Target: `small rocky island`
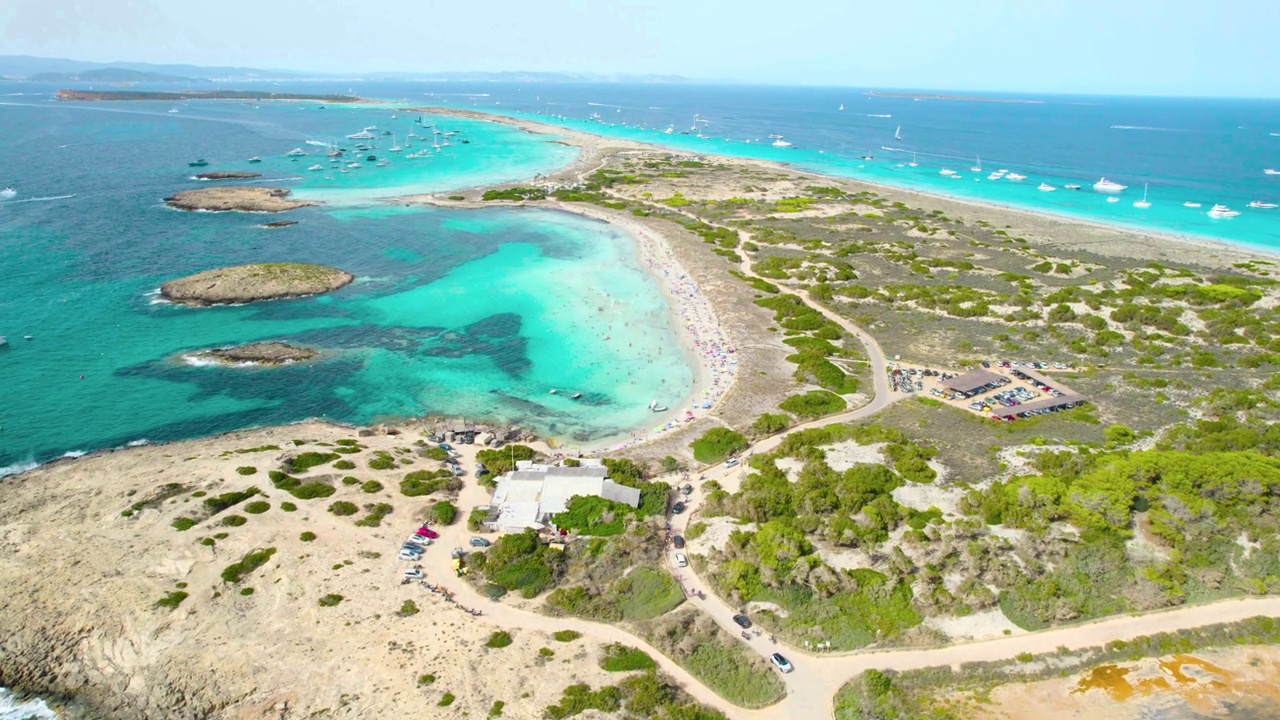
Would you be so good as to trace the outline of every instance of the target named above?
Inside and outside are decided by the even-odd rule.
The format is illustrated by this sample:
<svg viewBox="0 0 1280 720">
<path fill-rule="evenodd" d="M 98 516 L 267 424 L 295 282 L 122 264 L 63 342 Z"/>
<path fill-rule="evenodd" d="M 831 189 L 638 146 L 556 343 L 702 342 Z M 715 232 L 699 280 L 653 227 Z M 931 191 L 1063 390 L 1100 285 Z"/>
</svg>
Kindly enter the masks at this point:
<svg viewBox="0 0 1280 720">
<path fill-rule="evenodd" d="M 261 173 L 244 171 L 217 171 L 213 172 L 200 173 L 194 176 L 198 179 L 203 180 L 245 179 L 261 177 Z"/>
<path fill-rule="evenodd" d="M 290 190 L 283 188 L 243 186 L 218 186 L 184 191 L 164 199 L 170 207 L 191 211 L 225 212 L 229 211 L 274 213 L 321 204 L 316 202 L 290 199 Z"/>
<path fill-rule="evenodd" d="M 232 347 L 216 348 L 199 352 L 186 354 L 186 357 L 232 365 L 245 365 L 274 366 L 307 361 L 318 357 L 318 352 L 308 348 L 293 346 L 286 343 L 273 341 L 254 343 Z"/>
<path fill-rule="evenodd" d="M 322 294 L 336 290 L 354 281 L 354 276 L 337 268 L 303 263 L 272 263 L 244 265 L 210 270 L 164 283 L 161 287 L 161 296 L 175 303 L 198 306 L 241 303 Z"/>
</svg>

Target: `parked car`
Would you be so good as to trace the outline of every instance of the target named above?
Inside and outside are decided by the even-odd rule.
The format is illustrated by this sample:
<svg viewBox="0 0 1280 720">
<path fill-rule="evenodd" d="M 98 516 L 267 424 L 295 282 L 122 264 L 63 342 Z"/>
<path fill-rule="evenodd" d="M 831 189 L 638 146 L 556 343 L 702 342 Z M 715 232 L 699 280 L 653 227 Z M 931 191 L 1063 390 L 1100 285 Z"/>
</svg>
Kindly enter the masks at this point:
<svg viewBox="0 0 1280 720">
<path fill-rule="evenodd" d="M 742 614 L 733 616 L 733 622 L 743 629 L 747 629 L 751 627 L 752 623 L 748 617 Z"/>
<path fill-rule="evenodd" d="M 688 562 L 686 556 L 678 552 L 675 556 L 675 562 L 677 567 L 683 568 L 688 566 Z"/>
<path fill-rule="evenodd" d="M 490 541 L 482 537 L 476 536 L 471 537 L 469 542 L 472 547 L 488 547 L 492 544 Z"/>
<path fill-rule="evenodd" d="M 420 560 L 422 556 L 422 552 L 416 552 L 405 549 L 402 548 L 398 556 L 400 560 L 415 561 Z"/>
<path fill-rule="evenodd" d="M 991 366 L 989 361 L 984 361 L 980 362 L 984 368 L 990 368 Z"/>
<path fill-rule="evenodd" d="M 425 578 L 425 573 L 419 568 L 414 568 L 406 569 L 403 574 L 405 578 L 412 580 L 419 580 Z"/>
<path fill-rule="evenodd" d="M 737 465 L 740 461 L 738 457 L 733 457 L 728 459 L 725 463 L 725 467 L 732 467 Z"/>
<path fill-rule="evenodd" d="M 439 448 L 448 451 L 452 451 L 455 449 L 450 444 L 442 442 L 438 446 Z"/>
<path fill-rule="evenodd" d="M 424 536 L 414 535 L 405 543 L 404 547 L 408 547 L 410 545 L 421 547 L 429 546 L 432 541 Z"/>
<path fill-rule="evenodd" d="M 685 546 L 685 541 L 682 535 L 673 535 L 673 546 L 677 549 L 683 549 Z"/>
<path fill-rule="evenodd" d="M 793 666 L 785 657 L 778 653 L 774 653 L 770 656 L 770 660 L 774 666 L 784 673 L 789 673 L 793 671 Z"/>
<path fill-rule="evenodd" d="M 686 484 L 679 490 L 683 495 L 688 496 L 693 492 L 693 488 L 691 484 Z"/>
<path fill-rule="evenodd" d="M 686 507 L 684 503 L 680 501 L 678 501 L 672 506 L 671 510 L 673 514 L 679 514 L 683 513 Z"/>
<path fill-rule="evenodd" d="M 439 533 L 427 526 L 421 526 L 416 534 L 433 540 L 439 538 Z"/>
</svg>

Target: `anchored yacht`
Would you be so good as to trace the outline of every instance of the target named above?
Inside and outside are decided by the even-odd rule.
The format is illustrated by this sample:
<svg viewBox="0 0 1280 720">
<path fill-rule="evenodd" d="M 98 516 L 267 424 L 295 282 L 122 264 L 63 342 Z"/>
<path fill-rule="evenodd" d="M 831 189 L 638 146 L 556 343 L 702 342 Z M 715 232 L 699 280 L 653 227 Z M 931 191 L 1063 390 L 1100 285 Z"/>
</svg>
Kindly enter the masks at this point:
<svg viewBox="0 0 1280 720">
<path fill-rule="evenodd" d="M 1115 182 L 1110 181 L 1103 177 L 1098 182 L 1093 185 L 1094 189 L 1100 192 L 1115 193 L 1121 192 L 1128 187 Z"/>
</svg>

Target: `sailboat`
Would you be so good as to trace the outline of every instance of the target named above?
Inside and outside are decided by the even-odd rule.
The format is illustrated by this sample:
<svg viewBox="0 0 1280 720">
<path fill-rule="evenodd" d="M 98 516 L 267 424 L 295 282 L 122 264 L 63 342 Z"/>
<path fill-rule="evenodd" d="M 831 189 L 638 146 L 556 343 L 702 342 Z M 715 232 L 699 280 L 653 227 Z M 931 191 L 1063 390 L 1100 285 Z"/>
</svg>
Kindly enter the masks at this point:
<svg viewBox="0 0 1280 720">
<path fill-rule="evenodd" d="M 392 147 L 388 148 L 388 152 L 400 152 L 404 149 L 395 141 L 395 136 L 393 133 L 393 143 Z"/>
<path fill-rule="evenodd" d="M 895 131 L 895 137 L 894 135 L 895 140 L 900 141 L 902 140 L 901 131 L 901 126 L 899 125 Z"/>
<path fill-rule="evenodd" d="M 845 109 L 843 104 L 840 104 L 838 110 L 842 111 Z"/>
<path fill-rule="evenodd" d="M 981 164 L 980 155 L 976 155 L 976 166 L 972 167 L 970 171 L 978 172 L 982 172 L 982 168 Z"/>
<path fill-rule="evenodd" d="M 1135 201 L 1133 204 L 1134 207 L 1142 209 L 1146 209 L 1151 207 L 1151 203 L 1147 201 L 1148 191 L 1148 183 L 1144 183 L 1144 192 L 1143 199 L 1139 201 Z"/>
<path fill-rule="evenodd" d="M 917 167 L 918 165 L 917 161 L 916 160 L 916 153 L 913 152 L 913 155 L 912 160 L 908 165 L 911 167 Z"/>
</svg>

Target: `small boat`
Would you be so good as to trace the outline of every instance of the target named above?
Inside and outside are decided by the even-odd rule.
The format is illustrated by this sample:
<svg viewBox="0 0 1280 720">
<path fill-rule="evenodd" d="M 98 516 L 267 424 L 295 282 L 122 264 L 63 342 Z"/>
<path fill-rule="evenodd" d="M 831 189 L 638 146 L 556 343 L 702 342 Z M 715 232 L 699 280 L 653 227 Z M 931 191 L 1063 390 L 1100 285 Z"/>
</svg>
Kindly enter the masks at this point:
<svg viewBox="0 0 1280 720">
<path fill-rule="evenodd" d="M 916 160 L 916 153 L 913 152 L 913 155 L 912 160 L 908 165 L 911 167 L 917 167 L 918 165 L 917 161 Z"/>
<path fill-rule="evenodd" d="M 389 165 L 389 161 L 385 159 L 384 159 L 377 162 L 375 166 L 381 167 L 385 167 Z"/>
<path fill-rule="evenodd" d="M 378 158 L 377 157 L 376 155 L 369 155 L 364 159 L 368 162 L 376 162 Z"/>
<path fill-rule="evenodd" d="M 867 161 L 873 160 L 875 158 L 870 154 L 866 154 L 862 156 L 861 155 L 861 159 Z"/>
<path fill-rule="evenodd" d="M 1140 209 L 1146 209 L 1151 207 L 1151 203 L 1147 200 L 1148 194 L 1148 183 L 1144 183 L 1144 194 L 1142 200 L 1133 202 L 1133 206 Z"/>
<path fill-rule="evenodd" d="M 1062 187 L 1071 190 L 1081 190 L 1082 186 L 1075 184 L 1067 184 Z"/>
<path fill-rule="evenodd" d="M 1117 203 L 1119 202 L 1119 198 L 1115 197 L 1110 197 L 1106 199 L 1106 202 L 1111 203 Z"/>
<path fill-rule="evenodd" d="M 976 163 L 974 167 L 971 167 L 971 171 L 976 172 L 982 172 L 982 168 L 981 164 L 980 155 L 976 156 Z"/>
<path fill-rule="evenodd" d="M 319 171 L 323 170 L 323 166 L 317 164 L 308 168 L 309 171 Z"/>
<path fill-rule="evenodd" d="M 17 191 L 10 187 L 6 187 L 0 190 L 0 199 L 11 199 L 17 196 Z"/>
<path fill-rule="evenodd" d="M 1100 192 L 1115 193 L 1121 192 L 1128 187 L 1111 181 L 1110 181 L 1103 177 L 1098 182 L 1093 185 L 1094 189 Z"/>
<path fill-rule="evenodd" d="M 956 174 L 955 170 L 945 169 L 946 168 L 939 170 L 939 174 L 945 176 L 952 176 Z"/>
<path fill-rule="evenodd" d="M 845 109 L 843 104 L 840 104 L 838 110 L 842 111 Z"/>
<path fill-rule="evenodd" d="M 898 141 L 902 141 L 901 128 L 900 124 L 895 131 L 894 139 Z"/>
<path fill-rule="evenodd" d="M 1025 175 L 1014 173 L 1009 173 L 1006 175 L 1006 179 L 1012 181 L 1020 181 L 1026 179 Z"/>
<path fill-rule="evenodd" d="M 573 399 L 578 399 L 582 397 L 582 393 L 580 392 L 576 392 L 570 397 Z"/>
<path fill-rule="evenodd" d="M 173 108 L 167 111 L 170 114 L 176 114 L 180 112 L 177 108 Z"/>
<path fill-rule="evenodd" d="M 4 336 L 0 336 L 0 347 L 6 346 L 8 343 L 7 339 Z"/>
<path fill-rule="evenodd" d="M 261 158 L 257 156 L 256 156 L 249 158 L 247 162 L 253 164 L 259 163 L 261 162 Z"/>
<path fill-rule="evenodd" d="M 557 394 L 557 389 L 553 389 L 550 389 L 549 394 L 553 394 L 551 395 Z"/>
<path fill-rule="evenodd" d="M 1258 209 L 1273 209 L 1277 207 L 1277 204 L 1268 202 L 1260 201 L 1254 201 L 1249 203 L 1248 207 Z"/>
<path fill-rule="evenodd" d="M 1192 201 L 1188 201 L 1183 203 L 1184 207 L 1193 208 L 1198 208 L 1202 207 L 1202 203 Z"/>
<path fill-rule="evenodd" d="M 772 144 L 772 146 L 777 147 L 790 147 L 792 144 L 779 138 L 775 140 Z"/>
<path fill-rule="evenodd" d="M 1280 175 L 1280 170 L 1274 169 L 1265 169 L 1263 174 L 1270 175 Z"/>
<path fill-rule="evenodd" d="M 1057 188 L 1053 186 L 1043 182 L 1039 184 L 1037 190 L 1044 192 L 1049 192 L 1056 191 Z"/>
<path fill-rule="evenodd" d="M 202 158 L 195 161 L 188 162 L 188 167 L 206 167 L 209 163 L 204 159 Z"/>
<path fill-rule="evenodd" d="M 1225 205 L 1217 204 L 1207 213 L 1210 218 L 1229 218 L 1239 216 L 1240 212 L 1231 209 Z"/>
<path fill-rule="evenodd" d="M 287 156 L 294 157 L 302 156 L 306 154 L 302 148 L 296 148 L 286 153 Z"/>
<path fill-rule="evenodd" d="M 998 173 L 991 173 L 987 179 L 990 180 L 998 180 L 1004 177 L 1004 176 Z"/>
</svg>

